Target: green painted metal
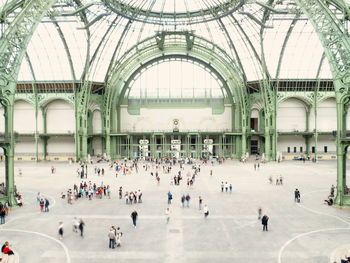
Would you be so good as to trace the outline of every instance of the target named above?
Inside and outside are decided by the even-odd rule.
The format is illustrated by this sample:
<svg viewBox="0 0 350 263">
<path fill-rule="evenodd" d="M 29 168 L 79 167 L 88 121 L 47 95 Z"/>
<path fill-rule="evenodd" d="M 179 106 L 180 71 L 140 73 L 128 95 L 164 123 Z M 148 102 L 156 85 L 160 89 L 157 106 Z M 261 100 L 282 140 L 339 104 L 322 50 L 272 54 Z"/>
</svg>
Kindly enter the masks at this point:
<svg viewBox="0 0 350 263">
<path fill-rule="evenodd" d="M 350 40 L 343 21 L 337 18 L 333 12 L 328 7 L 326 1 L 318 0 L 296 0 L 297 3 L 313 25 L 320 39 L 329 62 L 333 77 L 337 108 L 337 134 L 336 138 L 337 154 L 337 192 L 335 204 L 339 206 L 350 206 L 350 197 L 347 193 L 346 178 L 346 153 L 349 142 L 346 138 L 346 118 L 345 114 L 350 100 L 349 94 L 350 80 Z"/>
<path fill-rule="evenodd" d="M 246 132 L 247 120 L 247 111 L 250 102 L 245 87 L 241 71 L 236 65 L 234 61 L 221 49 L 212 43 L 202 38 L 193 35 L 194 42 L 191 45 L 191 50 L 188 50 L 188 34 L 193 34 L 186 32 L 167 32 L 161 36 L 164 37 L 164 42 L 160 48 L 159 43 L 160 39 L 158 34 L 139 43 L 126 52 L 124 56 L 119 59 L 113 67 L 113 72 L 109 73 L 108 81 L 106 85 L 106 90 L 104 107 L 106 120 L 105 125 L 106 133 L 119 129 L 114 116 L 118 113 L 114 110 L 119 107 L 124 97 L 125 91 L 128 87 L 125 83 L 135 73 L 135 69 L 141 69 L 143 65 L 153 60 L 161 60 L 168 56 L 184 56 L 191 59 L 195 59 L 204 63 L 210 62 L 210 66 L 218 72 L 218 75 L 222 77 L 227 84 L 227 93 L 234 99 L 241 111 L 242 117 L 236 128 Z M 242 140 L 243 145 L 246 140 Z"/>
<path fill-rule="evenodd" d="M 199 8 L 198 10 L 189 10 L 181 12 L 174 12 L 154 11 L 152 9 L 156 1 L 152 1 L 146 5 L 147 1 L 141 1 L 137 2 L 133 1 L 134 3 L 117 0 L 103 0 L 109 7 L 112 10 L 125 18 L 144 23 L 148 23 L 160 25 L 188 25 L 212 21 L 232 13 L 243 5 L 245 1 L 239 0 L 229 0 L 221 2 L 217 2 L 215 5 L 204 3 L 203 8 Z"/>
<path fill-rule="evenodd" d="M 17 78 L 22 60 L 25 55 L 27 46 L 35 29 L 42 18 L 53 4 L 55 0 L 34 0 L 32 1 L 27 1 L 15 8 L 20 9 L 11 23 L 3 34 L 0 39 L 0 102 L 3 106 L 5 111 L 5 131 L 6 135 L 9 139 L 9 144 L 5 147 L 6 169 L 6 192 L 10 205 L 14 205 L 16 202 L 14 196 L 15 187 L 14 186 L 14 150 L 15 144 L 13 132 L 13 116 L 14 96 L 16 89 Z"/>
</svg>

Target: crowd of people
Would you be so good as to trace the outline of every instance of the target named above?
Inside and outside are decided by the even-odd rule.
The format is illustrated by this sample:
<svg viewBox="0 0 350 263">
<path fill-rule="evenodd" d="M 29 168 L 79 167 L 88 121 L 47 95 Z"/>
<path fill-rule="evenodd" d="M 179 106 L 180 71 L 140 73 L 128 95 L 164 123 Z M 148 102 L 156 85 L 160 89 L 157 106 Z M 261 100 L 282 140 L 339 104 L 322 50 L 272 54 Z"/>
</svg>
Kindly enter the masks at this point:
<svg viewBox="0 0 350 263">
<path fill-rule="evenodd" d="M 74 184 L 73 187 L 68 189 L 66 193 L 66 195 L 63 191 L 61 194 L 61 198 L 63 199 L 67 198 L 67 203 L 72 204 L 73 204 L 73 200 L 76 200 L 85 198 L 91 200 L 95 197 L 95 198 L 100 199 L 102 199 L 102 197 L 109 198 L 110 200 L 111 194 L 111 190 L 109 185 L 105 185 L 102 181 L 100 185 L 98 185 L 90 181 L 81 181 L 80 185 Z"/>
<path fill-rule="evenodd" d="M 162 176 L 170 175 L 170 186 L 180 186 L 184 175 L 188 192 L 176 197 L 180 202 L 182 208 L 190 208 L 191 200 L 191 192 L 197 179 L 201 177 L 201 165 L 214 165 L 214 160 L 209 161 L 205 159 L 197 162 L 189 158 L 182 160 L 167 158 L 158 158 L 152 159 L 150 158 L 142 161 L 137 159 L 132 160 L 126 159 L 119 161 L 109 162 L 110 171 L 104 167 L 94 166 L 93 171 L 95 176 L 104 176 L 111 173 L 117 178 L 119 174 L 125 176 L 139 173 L 139 167 L 150 174 L 159 184 Z M 82 199 L 92 200 L 93 199 L 111 198 L 111 186 L 102 182 L 99 184 L 92 181 L 82 180 L 79 184 L 75 184 L 65 192 L 61 192 L 61 199 L 67 199 L 67 204 L 73 204 L 73 202 Z M 122 185 L 115 189 L 120 199 L 124 199 L 126 204 L 130 205 L 142 203 L 142 192 L 140 189 L 132 191 L 125 191 Z M 121 246 L 121 240 L 123 236 L 119 226 L 110 226 L 107 235 L 110 249 L 114 249 Z M 171 206 L 175 197 L 170 189 L 167 194 L 167 206 L 164 213 L 167 225 L 171 222 L 171 215 L 172 211 Z M 80 218 L 74 217 L 72 226 L 74 232 L 84 237 L 85 222 Z M 38 202 L 41 212 L 49 212 L 50 203 L 48 198 L 43 197 L 38 193 Z M 263 232 L 268 231 L 269 216 L 262 213 L 262 209 L 258 207 L 258 219 L 261 223 L 263 227 Z M 209 218 L 209 208 L 207 204 L 204 204 L 202 196 L 198 196 L 198 209 L 202 212 L 205 219 Z M 82 179 L 88 178 L 88 163 L 81 163 L 77 171 L 77 175 Z M 225 181 L 221 181 L 220 186 L 221 193 L 232 193 L 233 189 L 232 183 Z M 270 184 L 283 185 L 283 177 L 280 175 L 274 179 L 271 175 L 268 179 Z M 130 215 L 133 227 L 137 228 L 138 212 L 134 209 Z M 64 236 L 64 224 L 61 220 L 58 227 L 58 235 L 61 240 Z M 334 196 L 334 186 L 332 186 L 331 193 L 325 201 L 328 205 L 332 205 Z M 301 195 L 297 187 L 294 192 L 294 201 L 299 203 Z M 0 224 L 5 223 L 5 219 L 1 215 L 6 205 L 0 204 Z M 260 168 L 260 163 L 254 163 L 254 169 L 256 170 Z M 53 165 L 51 168 L 51 174 L 56 174 L 56 169 Z M 225 160 L 222 158 L 216 160 L 218 164 L 222 164 Z M 209 177 L 213 177 L 213 170 L 210 169 Z M 21 197 L 19 197 L 17 202 L 22 204 Z M 4 251 L 11 251 L 4 248 Z"/>
</svg>

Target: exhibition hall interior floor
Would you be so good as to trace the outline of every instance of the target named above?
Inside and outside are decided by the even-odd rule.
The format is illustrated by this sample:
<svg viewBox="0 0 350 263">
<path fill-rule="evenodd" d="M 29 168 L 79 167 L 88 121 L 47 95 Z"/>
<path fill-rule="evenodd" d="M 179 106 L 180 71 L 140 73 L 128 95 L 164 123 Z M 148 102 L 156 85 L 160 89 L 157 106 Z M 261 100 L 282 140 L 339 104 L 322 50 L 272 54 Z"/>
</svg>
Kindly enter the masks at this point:
<svg viewBox="0 0 350 263">
<path fill-rule="evenodd" d="M 41 162 L 37 164 L 30 162 L 15 162 L 16 184 L 19 192 L 23 194 L 24 206 L 11 211 L 5 225 L 0 226 L 0 242 L 9 241 L 18 256 L 20 262 L 30 263 L 51 262 L 57 263 L 132 262 L 189 262 L 235 262 L 239 263 L 258 262 L 297 263 L 330 262 L 330 255 L 339 248 L 350 244 L 350 210 L 333 208 L 323 204 L 323 200 L 329 195 L 331 185 L 336 183 L 336 161 L 321 161 L 317 163 L 294 161 L 262 164 L 259 171 L 254 171 L 253 162 L 244 164 L 237 161 L 227 161 L 222 165 L 201 165 L 201 171 L 195 182 L 193 189 L 188 189 L 186 185 L 186 173 L 190 166 L 186 166 L 184 178 L 180 186 L 170 185 L 170 178 L 180 169 L 177 165 L 170 174 L 164 174 L 160 171 L 160 183 L 158 187 L 156 180 L 140 166 L 138 174 L 115 177 L 114 171 L 109 169 L 107 164 L 89 165 L 88 179 L 100 186 L 101 182 L 111 185 L 111 199 L 106 198 L 89 200 L 84 198 L 69 204 L 60 198 L 60 193 L 81 182 L 77 175 L 78 164 Z M 134 191 L 140 189 L 143 193 L 143 204 L 126 205 L 124 199 L 118 199 L 118 190 L 121 185 L 125 191 Z M 108 248 L 108 231 L 112 225 L 121 227 L 123 233 L 122 246 L 113 250 Z M 37 191 L 49 198 L 51 204 L 50 213 L 40 213 L 36 199 Z M 85 238 L 81 237 L 72 231 L 72 221 L 74 217 L 82 218 L 85 222 Z M 257 210 L 260 206 L 269 217 L 269 231 L 263 233 Z M 173 195 L 173 202 L 170 206 L 171 212 L 171 221 L 167 225 L 164 213 L 167 206 L 167 193 L 170 189 Z M 210 212 L 206 220 L 198 207 L 198 196 L 202 196 L 203 204 L 207 204 Z M 189 208 L 181 208 L 180 195 L 188 193 L 192 197 Z M 221 180 L 233 184 L 233 193 L 221 193 Z M 137 228 L 133 228 L 130 215 L 135 208 L 139 215 Z M 57 233 L 59 220 L 64 222 L 64 238 L 60 241 Z M 294 188 L 301 190 L 301 204 L 294 203 Z M 94 165 L 106 169 L 105 176 L 94 175 Z M 275 185 L 276 176 L 283 176 L 284 185 Z M 56 167 L 56 173 L 51 176 L 51 165 Z M 274 179 L 274 184 L 270 184 L 267 178 L 271 175 Z M 4 163 L 1 163 L 2 180 L 3 182 Z M 19 167 L 22 171 L 23 177 L 18 176 Z M 209 175 L 213 168 L 213 177 Z"/>
</svg>

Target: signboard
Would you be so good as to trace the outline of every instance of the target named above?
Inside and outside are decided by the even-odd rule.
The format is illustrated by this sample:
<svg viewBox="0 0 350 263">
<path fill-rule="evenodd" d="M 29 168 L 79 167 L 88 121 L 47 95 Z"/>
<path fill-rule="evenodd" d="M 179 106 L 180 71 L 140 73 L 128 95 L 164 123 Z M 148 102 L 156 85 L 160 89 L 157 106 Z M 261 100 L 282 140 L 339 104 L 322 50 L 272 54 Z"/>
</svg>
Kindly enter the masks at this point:
<svg viewBox="0 0 350 263">
<path fill-rule="evenodd" d="M 181 144 L 181 140 L 171 140 L 171 144 L 174 145 L 180 145 Z"/>
<path fill-rule="evenodd" d="M 142 145 L 148 145 L 149 144 L 149 140 L 145 139 L 146 140 L 139 140 L 139 144 Z"/>
<path fill-rule="evenodd" d="M 213 139 L 206 139 L 203 141 L 205 142 L 203 143 L 208 145 L 213 144 Z"/>
</svg>

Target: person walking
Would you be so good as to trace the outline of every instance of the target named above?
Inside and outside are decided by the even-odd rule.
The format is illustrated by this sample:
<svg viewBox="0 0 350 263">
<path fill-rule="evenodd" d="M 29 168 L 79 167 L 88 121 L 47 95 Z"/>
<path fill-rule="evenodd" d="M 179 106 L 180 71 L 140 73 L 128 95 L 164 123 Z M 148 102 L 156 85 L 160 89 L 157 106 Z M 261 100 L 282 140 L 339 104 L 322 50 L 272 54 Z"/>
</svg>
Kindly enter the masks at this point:
<svg viewBox="0 0 350 263">
<path fill-rule="evenodd" d="M 132 222 L 135 229 L 136 227 L 136 225 L 138 214 L 135 209 L 131 214 Z"/>
<path fill-rule="evenodd" d="M 80 236 L 83 237 L 84 237 L 84 228 L 85 224 L 83 220 L 81 218 L 79 221 L 79 226 L 78 227 L 80 231 Z"/>
<path fill-rule="evenodd" d="M 298 203 L 300 203 L 300 191 L 296 188 L 294 192 L 294 197 L 295 197 L 294 201 Z"/>
<path fill-rule="evenodd" d="M 109 244 L 109 248 L 114 249 L 115 249 L 116 237 L 116 233 L 114 228 L 113 225 L 110 229 L 109 233 L 108 231 Z"/>
<path fill-rule="evenodd" d="M 63 225 L 64 227 L 62 220 L 61 222 L 60 220 L 58 229 L 59 239 L 63 239 L 63 232 L 64 234 Z"/>
<path fill-rule="evenodd" d="M 45 204 L 44 205 L 45 209 L 44 207 L 44 212 L 49 212 L 49 206 L 50 204 L 48 199 L 46 197 L 45 200 Z"/>
<path fill-rule="evenodd" d="M 204 216 L 206 218 L 207 218 L 209 214 L 209 210 L 207 205 L 205 204 L 203 208 Z"/>
<path fill-rule="evenodd" d="M 260 206 L 258 209 L 258 220 L 260 220 L 262 215 L 262 209 Z"/>
<path fill-rule="evenodd" d="M 166 208 L 165 212 L 166 222 L 168 225 L 170 218 L 170 208 L 168 208 L 170 207 Z"/>
<path fill-rule="evenodd" d="M 5 207 L 1 202 L 0 205 L 0 224 L 5 224 L 5 220 L 6 212 Z"/>
<path fill-rule="evenodd" d="M 269 217 L 266 215 L 265 214 L 262 218 L 263 231 L 268 231 L 268 223 Z"/>
<path fill-rule="evenodd" d="M 170 191 L 170 189 L 167 195 L 168 195 L 168 204 L 171 204 L 171 200 L 173 199 L 172 194 Z"/>
<path fill-rule="evenodd" d="M 189 207 L 189 203 L 191 198 L 189 194 L 187 194 L 186 197 L 186 202 L 188 209 Z"/>
<path fill-rule="evenodd" d="M 72 223 L 73 223 L 73 229 L 72 227 L 73 231 L 73 232 L 78 233 L 79 222 L 77 218 L 75 216 Z"/>
<path fill-rule="evenodd" d="M 202 208 L 202 202 L 203 200 L 201 196 L 199 196 L 199 210 L 203 209 Z"/>
<path fill-rule="evenodd" d="M 182 195 L 181 200 L 182 206 L 184 209 L 184 204 L 186 199 L 185 195 Z"/>
<path fill-rule="evenodd" d="M 120 227 L 117 227 L 116 232 L 116 246 L 119 247 L 121 246 L 121 238 L 123 235 L 123 234 L 120 229 Z"/>
<path fill-rule="evenodd" d="M 40 208 L 40 211 L 43 212 L 44 210 L 44 205 L 45 203 L 43 199 L 41 199 L 39 204 Z"/>
<path fill-rule="evenodd" d="M 331 187 L 330 194 L 333 198 L 334 196 L 335 191 L 335 187 L 333 184 Z"/>
</svg>

